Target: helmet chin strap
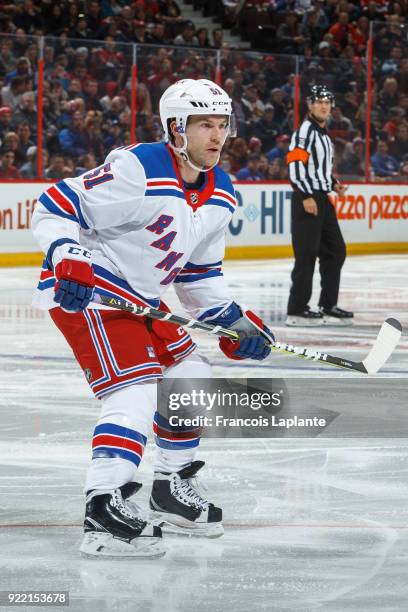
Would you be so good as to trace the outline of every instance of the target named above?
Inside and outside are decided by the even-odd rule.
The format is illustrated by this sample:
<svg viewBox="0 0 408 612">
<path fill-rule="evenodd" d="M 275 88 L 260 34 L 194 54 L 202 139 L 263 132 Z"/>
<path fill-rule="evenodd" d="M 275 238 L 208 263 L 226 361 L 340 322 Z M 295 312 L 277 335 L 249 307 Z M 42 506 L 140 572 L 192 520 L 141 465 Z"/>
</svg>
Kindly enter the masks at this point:
<svg viewBox="0 0 408 612">
<path fill-rule="evenodd" d="M 208 172 L 214 168 L 219 162 L 220 154 L 219 154 L 216 162 L 212 166 L 208 167 L 200 167 L 195 165 L 190 159 L 187 152 L 187 148 L 188 144 L 187 141 L 187 137 L 185 133 L 179 135 L 181 135 L 183 139 L 183 147 L 175 147 L 169 140 L 169 144 L 172 149 L 182 157 L 182 158 L 190 167 L 196 171 L 201 172 Z"/>
</svg>

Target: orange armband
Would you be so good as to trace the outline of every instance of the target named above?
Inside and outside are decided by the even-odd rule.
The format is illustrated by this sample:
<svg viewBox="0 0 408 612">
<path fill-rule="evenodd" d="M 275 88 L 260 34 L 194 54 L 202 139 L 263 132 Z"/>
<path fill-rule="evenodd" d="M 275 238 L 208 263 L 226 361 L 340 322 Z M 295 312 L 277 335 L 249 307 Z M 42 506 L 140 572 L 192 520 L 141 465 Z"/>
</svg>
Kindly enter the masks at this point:
<svg viewBox="0 0 408 612">
<path fill-rule="evenodd" d="M 310 155 L 306 150 L 300 148 L 296 148 L 293 150 L 288 152 L 286 158 L 286 163 L 289 164 L 292 162 L 300 161 L 304 163 L 306 165 Z"/>
</svg>

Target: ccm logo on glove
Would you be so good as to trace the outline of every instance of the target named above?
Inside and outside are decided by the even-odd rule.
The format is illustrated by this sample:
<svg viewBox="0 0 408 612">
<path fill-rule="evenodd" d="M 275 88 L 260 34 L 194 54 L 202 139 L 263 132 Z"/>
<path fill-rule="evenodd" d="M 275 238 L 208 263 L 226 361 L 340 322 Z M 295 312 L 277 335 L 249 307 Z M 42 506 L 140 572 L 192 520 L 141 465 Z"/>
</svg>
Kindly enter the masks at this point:
<svg viewBox="0 0 408 612">
<path fill-rule="evenodd" d="M 65 244 L 58 247 L 58 256 L 63 258 L 55 265 L 55 274 L 57 281 L 55 287 L 55 292 L 54 301 L 59 304 L 65 310 L 72 312 L 78 312 L 84 310 L 88 305 L 92 299 L 95 282 L 94 273 L 91 262 L 91 252 L 78 245 Z"/>
</svg>

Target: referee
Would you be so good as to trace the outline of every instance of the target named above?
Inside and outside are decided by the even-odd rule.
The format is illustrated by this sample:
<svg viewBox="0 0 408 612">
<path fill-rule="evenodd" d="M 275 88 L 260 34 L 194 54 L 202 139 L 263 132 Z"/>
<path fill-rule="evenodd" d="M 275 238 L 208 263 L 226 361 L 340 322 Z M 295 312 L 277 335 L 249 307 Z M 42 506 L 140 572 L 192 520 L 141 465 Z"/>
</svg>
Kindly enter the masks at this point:
<svg viewBox="0 0 408 612">
<path fill-rule="evenodd" d="M 288 304 L 286 325 L 293 326 L 342 325 L 350 324 L 353 313 L 337 307 L 341 271 L 346 255 L 345 245 L 336 216 L 335 210 L 328 197 L 330 192 L 335 191 L 341 198 L 347 189 L 332 176 L 333 154 L 333 146 L 326 130 L 326 122 L 334 105 L 334 96 L 324 85 L 314 85 L 308 98 L 308 115 L 299 128 L 293 133 L 287 157 L 290 181 L 294 191 L 292 198 L 291 216 L 292 222 L 292 241 L 295 257 L 295 263 L 291 274 L 292 284 Z M 308 304 L 312 294 L 312 285 L 316 258 L 319 258 L 319 265 L 321 280 L 321 290 L 319 302 L 319 311 L 312 311 Z"/>
</svg>

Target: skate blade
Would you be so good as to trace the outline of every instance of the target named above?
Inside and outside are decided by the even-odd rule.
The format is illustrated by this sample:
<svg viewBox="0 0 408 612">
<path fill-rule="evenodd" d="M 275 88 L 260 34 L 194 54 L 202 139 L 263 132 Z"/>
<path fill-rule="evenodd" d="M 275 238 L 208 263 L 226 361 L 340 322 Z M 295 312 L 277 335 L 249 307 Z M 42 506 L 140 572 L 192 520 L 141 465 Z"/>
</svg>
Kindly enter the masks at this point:
<svg viewBox="0 0 408 612">
<path fill-rule="evenodd" d="M 353 319 L 351 318 L 344 318 L 342 319 L 340 318 L 324 316 L 323 319 L 323 324 L 324 326 L 335 327 L 348 327 L 353 325 Z"/>
<path fill-rule="evenodd" d="M 288 317 L 285 322 L 285 325 L 291 327 L 321 327 L 324 325 L 323 318 L 317 319 L 306 319 L 301 317 L 297 317 Z"/>
<path fill-rule="evenodd" d="M 111 534 L 89 532 L 85 534 L 79 550 L 82 557 L 89 558 L 104 558 L 108 559 L 117 558 L 145 558 L 143 559 L 158 558 L 164 556 L 166 551 L 160 538 L 143 538 L 144 542 L 141 541 L 133 544 L 114 538 Z"/>
<path fill-rule="evenodd" d="M 155 512 L 151 512 L 151 520 L 154 525 L 160 526 L 164 534 L 199 537 L 214 538 L 221 537 L 224 533 L 224 529 L 222 523 L 197 524 L 182 518 L 176 515 L 165 515 Z"/>
</svg>

